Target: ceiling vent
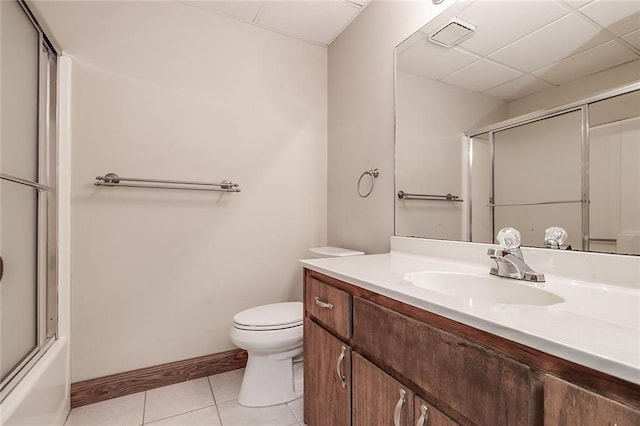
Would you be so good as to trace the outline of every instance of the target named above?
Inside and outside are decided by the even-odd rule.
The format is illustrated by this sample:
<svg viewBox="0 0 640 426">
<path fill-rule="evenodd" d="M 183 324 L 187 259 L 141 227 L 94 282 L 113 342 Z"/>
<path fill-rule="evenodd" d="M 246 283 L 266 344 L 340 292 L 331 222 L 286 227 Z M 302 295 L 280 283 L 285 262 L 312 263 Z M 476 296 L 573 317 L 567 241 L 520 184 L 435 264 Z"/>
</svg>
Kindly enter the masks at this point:
<svg viewBox="0 0 640 426">
<path fill-rule="evenodd" d="M 428 37 L 429 41 L 445 47 L 452 47 L 473 34 L 476 29 L 475 25 L 466 22 L 454 16 L 444 27 L 439 28 Z"/>
</svg>

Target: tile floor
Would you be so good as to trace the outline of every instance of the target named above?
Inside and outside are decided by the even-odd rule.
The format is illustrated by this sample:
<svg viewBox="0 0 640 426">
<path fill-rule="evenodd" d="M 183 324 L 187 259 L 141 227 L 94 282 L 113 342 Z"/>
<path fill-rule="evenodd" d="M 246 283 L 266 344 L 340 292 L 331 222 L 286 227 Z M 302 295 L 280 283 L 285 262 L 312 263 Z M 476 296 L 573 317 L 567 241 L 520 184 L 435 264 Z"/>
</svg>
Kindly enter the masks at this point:
<svg viewBox="0 0 640 426">
<path fill-rule="evenodd" d="M 260 408 L 247 408 L 241 406 L 236 402 L 244 369 L 229 372 L 155 389 L 76 408 L 72 410 L 64 426 L 137 426 L 142 425 L 165 426 L 246 426 L 250 425 L 273 426 L 296 426 L 303 425 L 303 398 L 284 404 Z"/>
</svg>

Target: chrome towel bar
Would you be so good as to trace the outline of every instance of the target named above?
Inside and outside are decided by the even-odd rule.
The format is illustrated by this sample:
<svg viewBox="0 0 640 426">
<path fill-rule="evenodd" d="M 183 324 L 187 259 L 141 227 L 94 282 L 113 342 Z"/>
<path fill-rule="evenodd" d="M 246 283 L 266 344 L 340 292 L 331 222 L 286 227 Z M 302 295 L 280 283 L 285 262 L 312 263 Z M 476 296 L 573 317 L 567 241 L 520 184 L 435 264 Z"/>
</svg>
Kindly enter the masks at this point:
<svg viewBox="0 0 640 426">
<path fill-rule="evenodd" d="M 219 183 L 213 183 L 189 181 L 165 180 L 157 179 L 135 178 L 121 177 L 114 173 L 109 173 L 103 176 L 97 176 L 94 185 L 99 186 L 122 187 L 150 188 L 165 189 L 195 190 L 206 191 L 229 192 L 240 192 L 239 184 L 226 180 Z M 121 182 L 135 182 L 131 184 Z"/>
<path fill-rule="evenodd" d="M 449 193 L 445 195 L 437 195 L 421 194 L 417 194 L 407 193 L 401 190 L 397 192 L 398 199 L 411 200 L 416 200 L 439 201 L 444 201 L 463 202 L 463 199 Z"/>
<path fill-rule="evenodd" d="M 561 200 L 559 201 L 536 202 L 524 203 L 515 203 L 497 204 L 491 203 L 487 204 L 487 207 L 506 207 L 529 206 L 544 205 L 567 204 L 582 203 L 586 201 L 580 200 Z"/>
</svg>

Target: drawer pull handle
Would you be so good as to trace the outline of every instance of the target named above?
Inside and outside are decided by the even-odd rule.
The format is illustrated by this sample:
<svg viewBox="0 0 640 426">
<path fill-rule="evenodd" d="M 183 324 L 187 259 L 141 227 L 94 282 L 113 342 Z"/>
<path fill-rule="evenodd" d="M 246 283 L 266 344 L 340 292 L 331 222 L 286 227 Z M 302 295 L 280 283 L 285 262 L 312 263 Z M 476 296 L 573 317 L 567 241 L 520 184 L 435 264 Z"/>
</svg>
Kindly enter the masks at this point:
<svg viewBox="0 0 640 426">
<path fill-rule="evenodd" d="M 406 392 L 404 389 L 400 389 L 400 397 L 395 407 L 394 414 L 394 426 L 400 426 L 400 424 L 402 409 L 405 403 L 406 399 Z"/>
<path fill-rule="evenodd" d="M 346 381 L 346 377 L 342 372 L 342 364 L 344 360 L 346 353 L 347 348 L 344 346 L 342 346 L 342 349 L 337 361 L 336 370 L 339 380 L 340 378 L 342 388 L 345 389 L 347 384 Z"/>
<path fill-rule="evenodd" d="M 319 297 L 315 297 L 315 302 L 319 307 L 326 308 L 331 310 L 335 307 L 334 306 L 333 304 L 322 301 Z"/>
<path fill-rule="evenodd" d="M 428 419 L 428 408 L 427 406 L 423 404 L 420 409 L 421 413 L 421 414 L 416 424 L 416 426 L 424 426 L 425 423 Z"/>
</svg>

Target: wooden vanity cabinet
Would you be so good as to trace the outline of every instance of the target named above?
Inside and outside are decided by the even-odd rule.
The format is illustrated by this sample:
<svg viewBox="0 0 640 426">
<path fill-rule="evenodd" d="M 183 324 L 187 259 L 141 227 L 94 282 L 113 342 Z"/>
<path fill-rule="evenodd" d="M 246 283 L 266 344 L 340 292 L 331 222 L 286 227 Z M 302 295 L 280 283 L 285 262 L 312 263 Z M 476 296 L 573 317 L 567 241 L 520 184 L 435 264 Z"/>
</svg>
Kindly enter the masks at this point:
<svg viewBox="0 0 640 426">
<path fill-rule="evenodd" d="M 394 379 L 379 368 L 355 352 L 352 359 L 352 399 L 353 403 L 352 424 L 356 426 L 386 425 L 413 426 L 413 411 L 414 395 L 411 390 Z"/>
<path fill-rule="evenodd" d="M 640 426 L 640 411 L 631 408 L 553 376 L 547 375 L 544 382 L 544 425 L 578 426 L 591 425 L 622 426 Z"/>
<path fill-rule="evenodd" d="M 352 351 L 348 341 L 351 336 L 351 323 L 352 297 L 349 293 L 307 276 L 305 280 L 304 297 L 305 316 L 304 321 L 304 393 L 305 397 L 304 414 L 305 422 L 311 426 L 331 425 L 344 426 L 351 424 L 351 369 Z"/>
<path fill-rule="evenodd" d="M 511 341 L 309 270 L 305 270 L 304 366 L 305 376 L 304 420 L 310 426 L 395 425 L 396 407 L 400 410 L 397 425 L 436 426 L 470 425 L 493 426 L 523 425 L 538 426 L 593 425 L 640 426 L 640 386 Z M 405 398 L 399 406 L 402 390 Z"/>
</svg>

